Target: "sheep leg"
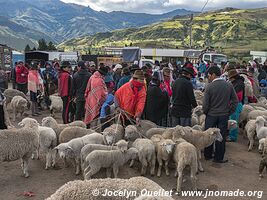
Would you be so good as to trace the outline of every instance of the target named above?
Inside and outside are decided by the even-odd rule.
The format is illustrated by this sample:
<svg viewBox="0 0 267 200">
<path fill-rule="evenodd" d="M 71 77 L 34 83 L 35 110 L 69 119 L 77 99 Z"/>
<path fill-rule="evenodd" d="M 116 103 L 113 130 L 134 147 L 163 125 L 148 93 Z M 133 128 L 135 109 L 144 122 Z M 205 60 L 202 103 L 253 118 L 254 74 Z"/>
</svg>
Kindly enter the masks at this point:
<svg viewBox="0 0 267 200">
<path fill-rule="evenodd" d="M 17 121 L 16 120 L 16 108 L 13 108 L 13 122 Z"/>
<path fill-rule="evenodd" d="M 111 178 L 111 168 L 107 168 L 106 170 L 106 174 L 107 178 Z"/>
<path fill-rule="evenodd" d="M 46 171 L 50 166 L 51 168 L 51 152 L 49 149 L 47 153 L 46 151 L 46 168 L 45 166 Z"/>
<path fill-rule="evenodd" d="M 133 167 L 135 161 L 133 160 L 135 159 L 131 160 L 131 162 L 129 166 L 130 168 Z"/>
<path fill-rule="evenodd" d="M 76 158 L 75 161 L 76 170 L 75 174 L 78 175 L 79 175 L 80 171 L 80 163 L 81 163 L 79 158 Z"/>
<path fill-rule="evenodd" d="M 157 176 L 160 177 L 161 175 L 162 166 L 163 164 L 162 159 L 158 158 L 157 158 L 159 166 L 158 169 Z"/>
<path fill-rule="evenodd" d="M 170 175 L 168 165 L 169 161 L 167 159 L 165 162 L 165 172 L 168 177 Z"/>
<path fill-rule="evenodd" d="M 148 164 L 145 158 L 141 160 L 142 166 L 141 171 L 141 175 L 145 175 L 146 173 L 146 171 Z"/>
<path fill-rule="evenodd" d="M 113 170 L 114 178 L 117 178 L 118 173 L 119 169 L 117 166 L 113 166 Z"/>
<path fill-rule="evenodd" d="M 23 167 L 23 171 L 25 178 L 28 178 L 29 177 L 28 168 L 28 164 L 30 156 L 27 156 L 27 155 L 21 159 L 23 159 L 23 164 L 24 162 Z"/>
<path fill-rule="evenodd" d="M 181 189 L 183 174 L 183 168 L 179 165 L 181 164 L 178 164 L 177 173 L 178 171 L 177 184 L 177 190 L 178 194 L 181 193 Z"/>
<path fill-rule="evenodd" d="M 56 151 L 52 149 L 51 152 L 52 161 L 52 165 L 50 166 L 55 167 L 56 161 L 56 156 L 57 152 Z"/>
<path fill-rule="evenodd" d="M 201 163 L 200 158 L 201 160 L 201 152 L 202 151 L 198 150 L 198 159 L 197 157 L 198 163 L 198 168 L 200 172 L 204 172 L 204 170 Z"/>
<path fill-rule="evenodd" d="M 150 172 L 151 176 L 154 176 L 155 174 L 155 168 L 156 160 L 156 156 L 157 155 L 153 154 L 150 162 Z"/>
<path fill-rule="evenodd" d="M 253 136 L 251 139 L 250 135 L 248 139 L 249 139 L 249 146 L 248 151 L 251 151 L 253 149 L 254 141 Z"/>
<path fill-rule="evenodd" d="M 190 169 L 191 176 L 192 188 L 195 192 L 197 190 L 196 183 L 196 177 L 197 167 L 196 166 L 192 166 L 191 164 L 191 171 Z"/>
<path fill-rule="evenodd" d="M 101 167 L 97 167 L 93 168 L 91 167 L 89 172 L 85 174 L 85 180 L 89 180 L 92 176 L 98 172 L 99 172 L 100 168 Z"/>
</svg>

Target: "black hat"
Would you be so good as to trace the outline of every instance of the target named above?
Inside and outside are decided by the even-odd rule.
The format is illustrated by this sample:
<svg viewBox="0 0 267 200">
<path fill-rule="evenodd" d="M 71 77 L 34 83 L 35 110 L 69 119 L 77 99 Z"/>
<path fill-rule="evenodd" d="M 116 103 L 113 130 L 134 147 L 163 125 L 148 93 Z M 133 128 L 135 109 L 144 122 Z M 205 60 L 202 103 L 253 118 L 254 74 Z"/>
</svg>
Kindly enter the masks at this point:
<svg viewBox="0 0 267 200">
<path fill-rule="evenodd" d="M 31 69 L 35 70 L 38 69 L 38 62 L 35 62 L 33 60 L 30 64 Z"/>
<path fill-rule="evenodd" d="M 130 70 L 133 74 L 136 70 L 140 70 L 139 66 L 135 64 L 134 64 L 130 67 Z"/>
<path fill-rule="evenodd" d="M 86 67 L 84 62 L 83 61 L 79 61 L 78 63 L 78 67 L 81 67 L 83 69 L 87 68 Z"/>
<path fill-rule="evenodd" d="M 194 77 L 194 72 L 193 68 L 189 67 L 184 67 L 183 69 L 182 67 L 182 72 L 185 72 L 193 76 L 191 77 Z"/>
<path fill-rule="evenodd" d="M 108 70 L 109 72 L 108 67 L 104 66 L 100 66 L 99 70 L 98 68 L 99 73 L 100 73 L 105 76 L 106 74 L 107 76 Z"/>
<path fill-rule="evenodd" d="M 61 64 L 61 68 L 71 67 L 71 65 L 69 61 L 63 61 Z"/>
</svg>

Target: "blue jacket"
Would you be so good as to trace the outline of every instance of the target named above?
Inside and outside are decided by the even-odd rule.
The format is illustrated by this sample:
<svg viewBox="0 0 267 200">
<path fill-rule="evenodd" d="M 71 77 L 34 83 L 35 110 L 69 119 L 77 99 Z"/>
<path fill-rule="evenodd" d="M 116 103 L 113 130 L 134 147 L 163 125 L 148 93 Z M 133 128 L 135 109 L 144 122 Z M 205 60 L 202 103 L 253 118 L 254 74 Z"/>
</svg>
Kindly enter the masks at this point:
<svg viewBox="0 0 267 200">
<path fill-rule="evenodd" d="M 117 89 L 116 87 L 117 90 L 126 83 L 130 81 L 131 77 L 131 75 L 127 75 L 129 76 L 123 76 L 119 81 L 117 85 Z"/>
<path fill-rule="evenodd" d="M 111 92 L 107 97 L 101 108 L 100 114 L 100 118 L 106 118 L 107 115 L 106 110 L 111 105 L 114 103 L 114 96 Z"/>
</svg>

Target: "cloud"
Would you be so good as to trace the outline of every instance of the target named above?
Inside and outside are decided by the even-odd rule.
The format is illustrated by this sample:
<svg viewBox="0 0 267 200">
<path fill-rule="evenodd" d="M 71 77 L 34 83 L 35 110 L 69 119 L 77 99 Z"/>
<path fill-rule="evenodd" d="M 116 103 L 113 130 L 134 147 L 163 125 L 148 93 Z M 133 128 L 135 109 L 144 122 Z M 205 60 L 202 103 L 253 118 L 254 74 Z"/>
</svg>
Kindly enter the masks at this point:
<svg viewBox="0 0 267 200">
<path fill-rule="evenodd" d="M 124 11 L 135 12 L 156 13 L 162 13 L 170 11 L 179 8 L 183 8 L 191 10 L 200 11 L 204 5 L 207 0 L 190 0 L 192 1 L 184 0 L 62 0 L 63 2 L 80 4 L 85 6 L 89 6 L 94 9 L 100 11 L 98 10 L 108 11 L 106 12 L 115 11 Z M 205 9 L 206 10 L 216 9 L 225 7 L 246 8 L 250 8 L 267 7 L 267 0 L 210 0 Z"/>
</svg>

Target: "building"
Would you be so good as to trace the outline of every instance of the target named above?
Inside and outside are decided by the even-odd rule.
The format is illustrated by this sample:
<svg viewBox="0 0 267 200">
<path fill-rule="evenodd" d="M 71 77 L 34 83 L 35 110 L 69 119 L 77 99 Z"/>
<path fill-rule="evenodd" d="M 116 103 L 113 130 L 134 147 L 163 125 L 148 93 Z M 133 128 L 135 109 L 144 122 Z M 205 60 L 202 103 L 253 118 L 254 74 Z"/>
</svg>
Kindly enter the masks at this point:
<svg viewBox="0 0 267 200">
<path fill-rule="evenodd" d="M 0 45 L 0 69 L 9 70 L 11 68 L 12 62 L 12 48 L 8 47 L 7 45 L 1 44 Z"/>
<path fill-rule="evenodd" d="M 267 52 L 265 51 L 250 51 L 250 55 L 253 56 L 253 60 L 257 59 L 259 62 L 260 63 L 264 63 L 267 59 Z"/>
</svg>

